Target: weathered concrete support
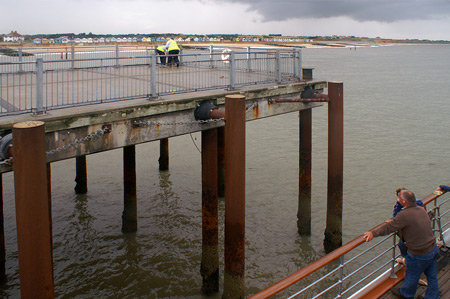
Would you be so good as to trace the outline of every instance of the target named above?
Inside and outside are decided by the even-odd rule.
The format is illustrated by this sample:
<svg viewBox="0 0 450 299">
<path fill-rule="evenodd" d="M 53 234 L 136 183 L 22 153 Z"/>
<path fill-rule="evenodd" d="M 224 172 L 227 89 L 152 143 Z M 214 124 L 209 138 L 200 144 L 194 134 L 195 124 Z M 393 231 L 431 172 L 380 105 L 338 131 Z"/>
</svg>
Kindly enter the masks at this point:
<svg viewBox="0 0 450 299">
<path fill-rule="evenodd" d="M 136 163 L 135 146 L 131 145 L 123 148 L 123 158 L 124 192 L 124 208 L 122 218 L 122 232 L 137 232 L 137 202 L 136 179 Z"/>
<path fill-rule="evenodd" d="M 219 127 L 218 129 L 217 127 L 218 133 L 218 138 L 217 136 L 218 144 L 217 142 L 218 146 L 217 152 L 218 156 L 218 196 L 220 197 L 224 197 L 225 195 L 225 162 L 225 127 Z"/>
<path fill-rule="evenodd" d="M 165 138 L 160 140 L 160 157 L 158 161 L 159 161 L 159 170 L 168 170 L 169 168 L 169 139 L 167 138 Z"/>
<path fill-rule="evenodd" d="M 15 124 L 12 129 L 14 149 L 14 173 L 16 208 L 16 218 L 21 294 L 21 298 L 54 298 L 54 286 L 52 252 L 49 208 L 48 183 L 46 157 L 45 124 L 37 120 Z"/>
<path fill-rule="evenodd" d="M 329 253 L 342 245 L 342 217 L 343 195 L 343 118 L 343 82 L 328 82 L 328 91 L 330 100 L 328 110 L 329 123 L 328 126 L 328 176 L 327 199 L 327 209 L 326 226 L 324 244 L 325 251 Z"/>
<path fill-rule="evenodd" d="M 86 194 L 88 190 L 87 189 L 87 173 L 86 160 L 86 156 L 84 155 L 76 157 L 76 176 L 75 180 L 76 184 L 74 188 L 76 194 Z"/>
<path fill-rule="evenodd" d="M 225 257 L 224 290 L 223 299 L 234 298 L 244 298 L 245 294 L 245 185 L 245 97 L 241 95 L 231 95 L 225 97 L 225 117 L 226 121 L 225 130 L 225 235 Z"/>
<path fill-rule="evenodd" d="M 297 223 L 299 234 L 308 236 L 311 235 L 311 165 L 312 143 L 312 109 L 308 109 L 299 111 L 300 120 L 299 123 L 299 130 L 300 134 L 299 138 L 300 142 L 299 147 L 299 185 Z"/>
<path fill-rule="evenodd" d="M 4 224 L 3 203 L 3 189 L 2 178 L 2 174 L 0 174 L 0 283 L 6 282 L 7 279 L 6 274 L 6 256 L 4 228 Z"/>
<path fill-rule="evenodd" d="M 201 273 L 203 279 L 202 290 L 204 294 L 209 295 L 219 291 L 219 262 L 218 229 L 218 187 L 217 136 L 217 129 L 211 129 L 202 131 L 202 250 Z"/>
</svg>

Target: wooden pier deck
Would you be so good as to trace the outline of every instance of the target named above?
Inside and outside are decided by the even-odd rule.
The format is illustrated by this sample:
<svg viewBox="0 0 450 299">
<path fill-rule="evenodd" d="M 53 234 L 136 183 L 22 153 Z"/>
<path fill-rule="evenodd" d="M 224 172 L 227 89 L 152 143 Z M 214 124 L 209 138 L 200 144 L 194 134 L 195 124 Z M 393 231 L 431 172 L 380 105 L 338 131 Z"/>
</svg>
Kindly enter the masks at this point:
<svg viewBox="0 0 450 299">
<path fill-rule="evenodd" d="M 438 270 L 439 292 L 439 298 L 446 299 L 450 298 L 450 250 L 447 248 L 441 250 L 441 254 L 438 260 Z M 416 296 L 424 296 L 427 288 L 426 286 L 418 286 L 417 293 L 416 291 Z M 379 298 L 386 299 L 397 299 L 398 297 L 393 294 L 388 290 L 384 295 Z M 399 281 L 395 286 L 400 288 L 403 284 L 403 281 Z M 425 278 L 425 276 L 422 277 Z"/>
</svg>

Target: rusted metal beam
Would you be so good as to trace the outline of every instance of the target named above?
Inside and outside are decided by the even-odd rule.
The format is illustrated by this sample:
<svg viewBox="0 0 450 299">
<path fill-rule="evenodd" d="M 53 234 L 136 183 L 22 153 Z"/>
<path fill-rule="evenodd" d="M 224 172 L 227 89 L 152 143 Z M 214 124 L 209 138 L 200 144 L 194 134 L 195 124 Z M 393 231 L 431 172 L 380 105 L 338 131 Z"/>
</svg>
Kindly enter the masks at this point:
<svg viewBox="0 0 450 299">
<path fill-rule="evenodd" d="M 226 121 L 225 128 L 225 228 L 225 259 L 224 290 L 223 299 L 234 298 L 244 298 L 245 292 L 245 282 L 244 278 L 245 270 L 245 134 L 245 96 L 239 95 L 231 95 L 226 97 L 225 102 L 225 117 Z"/>
<path fill-rule="evenodd" d="M 219 291 L 219 261 L 218 226 L 218 184 L 217 139 L 217 129 L 202 131 L 202 250 L 201 273 L 203 280 L 202 291 L 205 295 L 209 295 Z"/>
<path fill-rule="evenodd" d="M 160 140 L 160 156 L 158 162 L 159 160 L 159 170 L 160 170 L 164 171 L 169 169 L 169 138 L 164 138 Z"/>
<path fill-rule="evenodd" d="M 325 235 L 324 244 L 324 248 L 327 253 L 332 251 L 342 245 L 342 217 L 343 195 L 343 134 L 344 130 L 343 125 L 343 82 L 329 82 L 328 88 L 329 96 L 331 100 L 328 109 L 328 174 L 327 197 L 327 211 Z"/>
<path fill-rule="evenodd" d="M 37 121 L 30 121 L 16 124 L 12 127 L 14 150 L 14 175 L 15 189 L 17 234 L 19 261 L 19 268 L 21 292 L 21 298 L 54 298 L 54 290 L 51 233 L 50 224 L 47 168 L 46 161 L 45 123 Z"/>
<path fill-rule="evenodd" d="M 76 175 L 75 180 L 76 184 L 74 188 L 76 194 L 86 194 L 88 190 L 87 189 L 87 173 L 86 160 L 86 156 L 84 155 L 76 157 Z"/>
<path fill-rule="evenodd" d="M 136 163 L 135 146 L 133 145 L 131 146 L 127 146 L 123 148 L 123 170 L 124 192 L 124 208 L 122 218 L 122 232 L 137 232 L 137 205 L 136 170 Z"/>
<path fill-rule="evenodd" d="M 299 112 L 300 119 L 299 126 L 299 138 L 300 142 L 299 147 L 299 182 L 298 205 L 297 222 L 298 230 L 298 234 L 307 236 L 311 235 L 311 167 L 312 145 L 312 109 L 304 110 Z"/>
</svg>

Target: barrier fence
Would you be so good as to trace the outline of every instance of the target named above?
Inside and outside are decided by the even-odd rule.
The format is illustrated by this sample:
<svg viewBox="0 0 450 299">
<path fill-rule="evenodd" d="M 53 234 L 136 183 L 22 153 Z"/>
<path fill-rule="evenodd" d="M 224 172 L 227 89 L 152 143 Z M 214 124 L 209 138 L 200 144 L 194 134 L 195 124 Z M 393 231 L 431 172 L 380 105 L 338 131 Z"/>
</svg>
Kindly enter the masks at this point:
<svg viewBox="0 0 450 299">
<path fill-rule="evenodd" d="M 52 109 L 142 98 L 156 98 L 163 95 L 215 89 L 235 89 L 243 86 L 268 83 L 283 83 L 302 80 L 302 71 L 301 53 L 298 49 L 288 50 L 264 50 L 258 51 L 247 49 L 241 52 L 229 49 L 212 49 L 208 52 L 203 53 L 193 50 L 185 50 L 178 56 L 181 63 L 180 67 L 164 65 L 160 63 L 160 58 L 172 59 L 171 55 L 159 56 L 146 50 L 127 57 L 123 53 L 110 56 L 69 59 L 48 59 L 60 54 L 51 53 L 49 57 L 38 57 L 33 61 L 16 61 L 12 58 L 7 62 L 0 62 L 0 116 L 30 112 L 39 114 Z M 74 56 L 68 54 L 62 58 Z M 94 55 L 107 54 L 103 52 Z"/>
<path fill-rule="evenodd" d="M 401 255 L 398 249 L 398 239 L 395 233 L 382 238 L 378 238 L 367 244 L 362 235 L 350 241 L 334 251 L 252 296 L 248 299 L 269 298 L 276 295 L 286 298 L 374 298 L 373 291 L 381 292 L 380 285 L 389 278 L 397 278 L 396 274 L 401 267 L 395 260 Z M 447 192 L 436 191 L 422 200 L 427 210 L 431 220 L 433 230 L 439 246 L 450 247 L 450 199 Z"/>
</svg>

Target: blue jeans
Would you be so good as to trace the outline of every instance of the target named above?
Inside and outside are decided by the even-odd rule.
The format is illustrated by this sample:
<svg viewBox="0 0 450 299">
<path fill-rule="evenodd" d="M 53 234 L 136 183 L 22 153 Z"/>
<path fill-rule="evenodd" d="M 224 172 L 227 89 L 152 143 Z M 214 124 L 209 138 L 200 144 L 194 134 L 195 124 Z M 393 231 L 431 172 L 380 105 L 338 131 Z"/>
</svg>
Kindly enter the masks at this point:
<svg viewBox="0 0 450 299">
<path fill-rule="evenodd" d="M 439 295 L 437 273 L 437 259 L 439 255 L 439 250 L 436 245 L 435 248 L 430 252 L 426 254 L 422 255 L 414 255 L 408 252 L 406 256 L 406 272 L 403 285 L 400 290 L 402 295 L 407 298 L 414 298 L 417 289 L 417 285 L 419 280 L 422 273 L 425 273 L 428 283 L 427 292 L 426 290 L 425 297 L 427 299 L 438 299 Z"/>
</svg>

